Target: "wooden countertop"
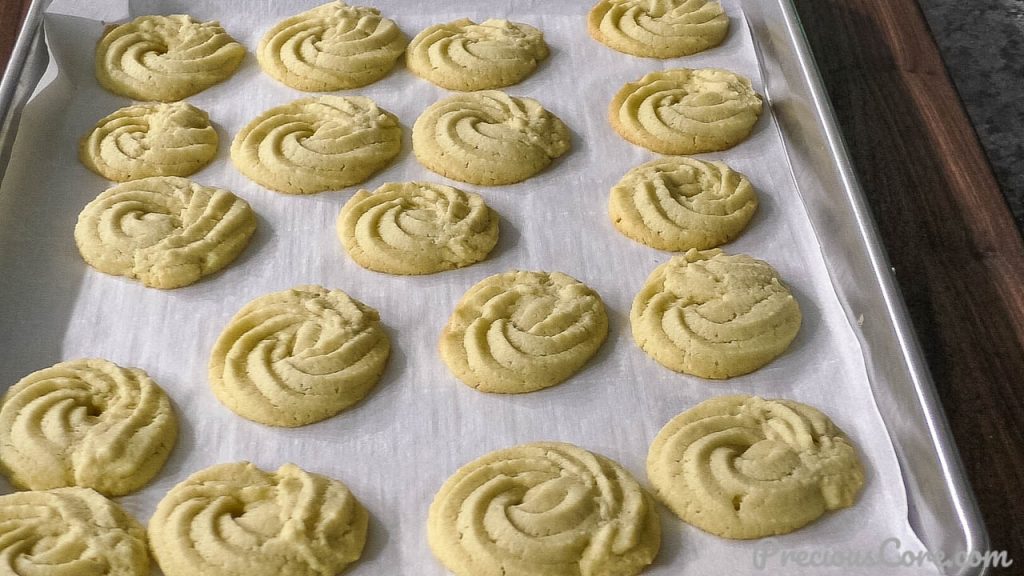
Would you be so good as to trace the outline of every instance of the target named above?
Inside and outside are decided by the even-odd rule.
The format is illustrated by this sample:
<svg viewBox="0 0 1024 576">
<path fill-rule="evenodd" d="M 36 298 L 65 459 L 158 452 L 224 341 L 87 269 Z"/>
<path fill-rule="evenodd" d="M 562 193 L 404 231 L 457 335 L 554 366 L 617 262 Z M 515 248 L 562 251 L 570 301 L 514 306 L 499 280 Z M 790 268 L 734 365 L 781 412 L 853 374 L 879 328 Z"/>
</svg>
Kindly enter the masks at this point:
<svg viewBox="0 0 1024 576">
<path fill-rule="evenodd" d="M 1019 573 L 1024 560 L 1024 502 L 1019 493 L 1024 486 L 1024 245 L 915 0 L 794 0 L 798 9 L 862 183 L 897 275 L 990 535 L 992 550 L 1008 550 L 1015 563 L 1006 573 Z M 0 67 L 5 67 L 18 27 L 27 10 L 28 0 L 0 0 Z"/>
</svg>

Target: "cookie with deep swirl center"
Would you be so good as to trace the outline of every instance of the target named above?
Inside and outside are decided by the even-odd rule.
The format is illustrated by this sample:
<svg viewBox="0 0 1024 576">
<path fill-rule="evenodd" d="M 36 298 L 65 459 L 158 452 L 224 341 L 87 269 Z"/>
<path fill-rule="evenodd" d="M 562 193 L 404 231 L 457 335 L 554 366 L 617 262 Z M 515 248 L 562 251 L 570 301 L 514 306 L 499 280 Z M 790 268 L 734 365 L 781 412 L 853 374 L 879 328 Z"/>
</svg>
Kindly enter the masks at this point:
<svg viewBox="0 0 1024 576">
<path fill-rule="evenodd" d="M 178 429 L 176 417 L 168 397 L 143 370 L 122 367 L 101 359 L 82 359 L 61 363 L 30 374 L 8 389 L 0 406 L 0 468 L 15 486 L 35 490 L 74 486 L 88 487 L 110 496 L 120 496 L 139 489 L 151 480 L 162 467 L 175 443 Z"/>
<path fill-rule="evenodd" d="M 245 48 L 237 42 L 216 22 L 199 22 L 186 15 L 159 16 L 151 15 L 137 18 L 131 22 L 111 27 L 101 39 L 96 49 L 95 74 L 100 84 L 111 92 L 137 100 L 150 101 L 176 101 L 197 93 L 230 77 L 239 66 L 245 54 Z"/>
<path fill-rule="evenodd" d="M 448 570 L 459 576 L 633 576 L 652 562 L 660 547 L 661 528 L 654 502 L 627 471 L 611 460 L 566 443 L 541 442 L 497 450 L 463 466 L 444 483 L 431 504 L 428 519 L 428 539 L 432 551 Z"/>
<path fill-rule="evenodd" d="M 318 286 L 302 286 L 269 294 L 251 301 L 236 314 L 222 332 L 212 351 L 209 366 L 209 379 L 216 397 L 239 416 L 267 425 L 290 427 L 306 425 L 332 416 L 360 401 L 376 383 L 384 369 L 390 350 L 390 342 L 380 323 L 377 312 L 339 290 L 331 290 Z"/>
<path fill-rule="evenodd" d="M 734 146 L 749 136 L 762 111 L 762 99 L 753 89 L 749 79 L 725 70 L 709 69 L 672 69 L 648 74 L 636 82 L 626 84 L 614 97 L 609 108 L 610 122 L 617 133 L 628 141 L 662 154 L 692 154 L 723 150 Z"/>
<path fill-rule="evenodd" d="M 394 274 L 428 274 L 466 266 L 485 259 L 498 240 L 498 216 L 479 195 L 443 185 L 419 182 L 385 183 L 373 193 L 361 189 L 343 206 L 337 222 L 337 233 L 348 254 L 363 267 L 376 271 Z"/>
<path fill-rule="evenodd" d="M 283 20 L 267 32 L 261 40 L 257 53 L 259 63 L 264 72 L 286 85 L 299 90 L 323 92 L 361 87 L 377 81 L 389 72 L 405 48 L 406 38 L 394 21 L 381 16 L 377 9 L 359 6 L 350 6 L 340 0 L 331 2 Z"/>
<path fill-rule="evenodd" d="M 594 39 L 620 52 L 642 57 L 671 58 L 693 54 L 718 45 L 724 40 L 729 28 L 729 19 L 717 1 L 699 0 L 600 0 L 588 14 L 588 31 Z"/>
<path fill-rule="evenodd" d="M 105 178 L 120 182 L 155 176 L 189 176 L 207 165 L 217 154 L 218 136 L 205 112 L 185 102 L 142 104 L 122 108 L 100 120 L 89 134 L 81 140 L 79 148 L 80 159 L 84 165 Z"/>
<path fill-rule="evenodd" d="M 238 170 L 258 184 L 280 192 L 295 194 L 306 194 L 339 189 L 362 182 L 387 165 L 400 152 L 402 130 L 396 117 L 365 97 L 320 96 L 301 99 L 265 111 L 240 131 L 233 140 L 230 157 Z"/>
<path fill-rule="evenodd" d="M 123 183 L 103 192 L 82 210 L 75 229 L 75 239 L 81 255 L 89 265 L 104 273 L 129 277 L 151 287 L 170 289 L 188 285 L 227 266 L 244 249 L 256 228 L 255 214 L 246 202 L 227 190 L 203 186 L 184 178 L 174 177 L 152 177 Z"/>
<path fill-rule="evenodd" d="M 728 255 L 717 249 L 703 251 L 692 250 L 674 257 L 654 270 L 634 300 L 630 314 L 632 333 L 638 345 L 662 365 L 673 370 L 706 378 L 724 379 L 752 372 L 782 354 L 796 336 L 802 321 L 798 303 L 770 265 L 746 255 Z"/>
<path fill-rule="evenodd" d="M 549 52 L 542 33 L 534 26 L 491 18 L 478 24 L 466 18 L 448 23 L 435 25 L 420 32 L 410 43 L 406 56 L 406 66 L 415 74 L 437 85 L 450 90 L 469 91 L 499 88 L 516 84 L 532 73 Z"/>
<path fill-rule="evenodd" d="M 87 488 L 72 487 L 41 491 L 23 491 L 0 496 L 0 556 L 3 560 L 2 573 L 11 576 L 147 576 L 151 571 L 144 528 L 116 503 Z"/>
<path fill-rule="evenodd" d="M 154 555 L 165 576 L 334 576 L 360 557 L 365 543 L 368 513 L 344 484 L 331 478 L 307 472 L 292 464 L 286 464 L 274 472 L 266 472 L 247 462 L 216 465 L 193 474 L 170 490 L 160 502 L 147 528 Z"/>
<path fill-rule="evenodd" d="M 483 185 L 498 185 L 515 183 L 535 175 L 570 149 L 570 133 L 559 118 L 549 112 L 534 99 L 512 97 L 502 92 L 492 90 L 460 94 L 444 99 L 428 107 L 415 122 L 413 129 L 413 150 L 420 163 L 434 172 L 459 181 Z"/>
<path fill-rule="evenodd" d="M 648 475 L 658 497 L 683 520 L 704 530 L 726 538 L 750 539 L 793 532 L 829 511 L 852 506 L 864 482 L 864 472 L 854 447 L 848 438 L 821 412 L 807 405 L 787 400 L 769 400 L 751 396 L 737 395 L 712 398 L 678 415 L 661 429 L 650 448 L 647 463 Z"/>
<path fill-rule="evenodd" d="M 757 196 L 748 179 L 722 162 L 709 162 L 686 157 L 671 157 L 657 159 L 633 168 L 612 188 L 609 200 L 609 214 L 616 228 L 627 237 L 657 249 L 675 251 L 712 248 L 735 239 L 747 225 L 757 208 Z"/>
<path fill-rule="evenodd" d="M 511 271 L 486 278 L 471 288 L 458 303 L 441 336 L 440 353 L 450 370 L 466 384 L 481 391 L 501 393 L 525 393 L 552 386 L 564 381 L 581 368 L 598 349 L 607 336 L 608 320 L 603 302 L 596 292 L 574 278 L 558 272 Z"/>
</svg>

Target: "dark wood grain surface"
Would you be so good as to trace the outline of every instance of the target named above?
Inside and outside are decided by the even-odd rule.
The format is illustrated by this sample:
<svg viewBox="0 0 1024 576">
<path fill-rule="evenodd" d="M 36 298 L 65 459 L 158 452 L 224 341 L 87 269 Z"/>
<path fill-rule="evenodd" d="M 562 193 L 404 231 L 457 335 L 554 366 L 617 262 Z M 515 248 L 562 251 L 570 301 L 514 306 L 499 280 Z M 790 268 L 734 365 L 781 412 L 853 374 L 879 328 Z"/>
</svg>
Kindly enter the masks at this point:
<svg viewBox="0 0 1024 576">
<path fill-rule="evenodd" d="M 1024 245 L 915 0 L 795 0 L 800 16 L 906 301 L 991 538 L 991 548 L 1008 550 L 1015 563 L 1006 574 L 1024 574 L 1024 417 Z"/>
<path fill-rule="evenodd" d="M 995 549 L 1008 550 L 1015 563 L 1006 573 L 1024 574 L 1024 416 L 1024 247 L 987 161 L 945 69 L 915 0 L 795 0 L 860 178 L 871 205 L 923 347 Z M 28 0 L 0 0 L 0 68 L 6 65 L 17 28 L 27 9 Z"/>
</svg>

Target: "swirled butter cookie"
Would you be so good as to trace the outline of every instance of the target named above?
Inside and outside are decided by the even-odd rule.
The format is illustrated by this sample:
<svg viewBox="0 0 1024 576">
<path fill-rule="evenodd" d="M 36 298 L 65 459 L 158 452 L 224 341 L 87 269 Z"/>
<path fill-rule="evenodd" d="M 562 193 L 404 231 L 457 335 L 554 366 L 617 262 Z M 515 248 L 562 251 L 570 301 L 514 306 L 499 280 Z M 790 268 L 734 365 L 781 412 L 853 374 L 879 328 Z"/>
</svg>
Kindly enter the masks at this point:
<svg viewBox="0 0 1024 576">
<path fill-rule="evenodd" d="M 227 266 L 246 246 L 256 227 L 256 216 L 245 201 L 226 190 L 202 186 L 184 178 L 168 176 L 129 181 L 107 189 L 82 210 L 75 229 L 75 240 L 82 257 L 91 266 L 104 273 L 135 279 L 150 287 L 170 289 L 188 285 Z"/>
<path fill-rule="evenodd" d="M 456 576 L 633 576 L 652 562 L 660 547 L 661 528 L 654 502 L 627 471 L 611 460 L 569 444 L 548 442 L 521 445 L 492 452 L 460 468 L 444 483 L 430 506 L 428 520 L 428 539 L 432 552 Z"/>
<path fill-rule="evenodd" d="M 415 74 L 437 85 L 450 90 L 469 91 L 492 89 L 513 85 L 528 77 L 548 55 L 548 48 L 540 31 L 530 25 L 491 18 L 479 24 L 467 19 L 461 19 L 449 23 L 434 25 L 420 32 L 410 43 L 406 56 L 406 66 Z"/>
<path fill-rule="evenodd" d="M 715 249 L 704 251 L 692 250 L 674 257 L 654 270 L 634 300 L 630 315 L 633 336 L 639 346 L 662 365 L 673 370 L 706 378 L 724 379 L 752 372 L 782 354 L 796 336 L 801 323 L 800 308 L 788 288 L 782 284 L 775 270 L 765 262 L 741 254 L 729 255 Z"/>
<path fill-rule="evenodd" d="M 144 528 L 116 503 L 87 488 L 71 487 L 42 491 L 24 491 L 0 496 L 0 558 L 4 559 L 0 572 L 12 576 L 146 576 L 151 572 Z"/>
<path fill-rule="evenodd" d="M 570 132 L 562 122 L 533 99 L 512 97 L 502 92 L 491 90 L 456 95 L 440 101 L 427 108 L 416 121 L 413 128 L 413 150 L 416 157 L 425 167 L 443 176 L 464 182 L 483 185 L 498 185 L 515 183 L 533 176 L 570 149 Z"/>
<path fill-rule="evenodd" d="M 387 74 L 405 49 L 406 39 L 394 21 L 381 16 L 378 10 L 370 7 L 350 6 L 341 1 L 334 1 L 283 20 L 266 33 L 259 44 L 257 55 L 260 66 L 267 74 L 286 85 L 299 90 L 320 92 L 356 88 L 375 82 Z"/>
<path fill-rule="evenodd" d="M 195 473 L 177 485 L 161 500 L 147 528 L 154 556 L 165 576 L 334 576 L 360 557 L 365 543 L 368 520 L 367 512 L 343 483 L 330 478 L 307 472 L 292 464 L 286 464 L 273 473 L 263 471 L 248 462 L 215 465 Z"/>
<path fill-rule="evenodd" d="M 826 512 L 852 506 L 864 482 L 864 473 L 854 447 L 846 436 L 823 414 L 810 406 L 789 400 L 768 400 L 752 396 L 737 395 L 711 398 L 675 417 L 661 429 L 650 448 L 647 463 L 648 475 L 658 497 L 683 520 L 708 532 L 728 538 L 750 539 L 792 532 L 815 520 Z"/>
<path fill-rule="evenodd" d="M 729 28 L 729 19 L 717 1 L 699 0 L 600 0 L 591 10 L 588 17 L 588 30 L 592 38 L 620 52 L 642 57 L 671 58 L 693 54 L 717 46 L 724 40 Z"/>
<path fill-rule="evenodd" d="M 439 347 L 442 358 L 453 373 L 466 384 L 481 391 L 500 393 L 525 393 L 552 386 L 564 381 L 581 368 L 598 349 L 607 336 L 608 320 L 603 302 L 596 292 L 574 278 L 558 272 L 512 271 L 488 277 L 469 289 L 457 305 L 442 333 Z"/>
<path fill-rule="evenodd" d="M 26 376 L 6 392 L 0 406 L 0 467 L 14 486 L 35 490 L 74 486 L 88 487 L 110 496 L 119 496 L 139 489 L 152 479 L 164 464 L 176 441 L 177 421 L 168 396 L 141 370 L 121 367 L 101 359 L 82 359 L 57 364 Z"/>
<path fill-rule="evenodd" d="M 757 209 L 757 196 L 748 179 L 721 162 L 709 162 L 686 157 L 669 157 L 654 160 L 633 168 L 612 188 L 609 200 L 609 214 L 616 228 L 627 237 L 657 249 L 675 251 L 712 248 L 735 239 L 743 230 Z"/>
<path fill-rule="evenodd" d="M 238 415 L 266 425 L 292 427 L 312 423 L 334 415 L 359 401 L 376 383 L 384 369 L 390 350 L 390 342 L 380 323 L 377 312 L 339 290 L 331 290 L 318 286 L 300 286 L 293 289 L 268 294 L 251 301 L 235 315 L 221 334 L 212 351 L 209 366 L 209 379 L 216 397 Z"/>
<path fill-rule="evenodd" d="M 301 99 L 265 111 L 239 132 L 232 143 L 231 157 L 238 170 L 257 183 L 273 190 L 293 194 L 306 194 L 339 189 L 362 182 L 387 165 L 400 152 L 402 130 L 396 117 L 365 97 L 320 96 Z"/>
<path fill-rule="evenodd" d="M 100 120 L 89 134 L 80 141 L 79 158 L 85 166 L 107 179 L 121 182 L 155 176 L 189 176 L 207 165 L 217 154 L 218 136 L 205 111 L 183 102 L 134 105 L 122 108 Z"/>
<path fill-rule="evenodd" d="M 616 132 L 626 140 L 662 154 L 692 154 L 722 150 L 732 147 L 748 137 L 763 110 L 761 98 L 753 89 L 748 79 L 728 71 L 719 69 L 672 69 L 648 74 L 635 83 L 627 83 L 614 97 L 609 108 L 610 121 Z"/>
<path fill-rule="evenodd" d="M 498 218 L 479 195 L 443 185 L 417 182 L 385 183 L 373 193 L 361 189 L 343 206 L 337 222 L 337 233 L 346 250 L 355 261 L 367 269 L 394 274 L 428 274 L 466 266 L 485 259 L 498 240 Z"/>
<path fill-rule="evenodd" d="M 245 48 L 237 42 L 216 22 L 198 22 L 186 15 L 159 16 L 152 15 L 139 17 L 128 23 L 110 27 L 101 39 L 96 49 L 95 74 L 100 85 L 116 94 L 143 101 L 176 101 L 197 93 L 228 78 L 236 71 L 245 55 Z"/>
</svg>

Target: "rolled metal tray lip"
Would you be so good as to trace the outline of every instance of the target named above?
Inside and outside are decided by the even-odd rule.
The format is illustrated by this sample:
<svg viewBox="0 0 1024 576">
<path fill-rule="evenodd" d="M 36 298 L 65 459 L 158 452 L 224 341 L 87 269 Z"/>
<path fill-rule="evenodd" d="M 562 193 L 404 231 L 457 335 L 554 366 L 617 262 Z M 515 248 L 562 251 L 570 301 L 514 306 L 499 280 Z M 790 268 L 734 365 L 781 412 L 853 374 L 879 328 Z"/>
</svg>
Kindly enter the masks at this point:
<svg viewBox="0 0 1024 576">
<path fill-rule="evenodd" d="M 856 224 L 895 333 L 929 433 L 963 534 L 966 554 L 983 554 L 989 548 L 989 537 L 967 478 L 935 385 L 913 326 L 901 291 L 896 281 L 877 226 L 854 168 L 840 127 L 798 13 L 792 0 L 778 0 L 786 21 L 787 31 L 798 58 L 815 106 L 814 112 L 819 121 L 842 182 L 843 191 L 856 218 Z M 988 566 L 964 567 L 956 574 L 966 576 L 980 576 L 988 573 Z"/>
<path fill-rule="evenodd" d="M 895 333 L 930 435 L 930 443 L 934 446 L 948 491 L 963 532 L 967 554 L 986 552 L 989 544 L 989 538 L 967 479 L 944 412 L 918 340 L 914 332 L 902 294 L 892 275 L 892 271 L 876 225 L 869 209 L 863 189 L 856 175 L 824 84 L 792 0 L 777 0 L 786 24 L 788 37 L 795 51 L 815 106 L 814 113 L 818 119 L 842 182 L 843 191 L 856 218 L 856 224 Z M 43 16 L 48 0 L 33 0 L 21 27 L 6 70 L 0 82 L 0 182 L 6 172 L 6 163 L 17 132 L 16 120 L 42 75 L 42 65 L 33 78 L 26 80 L 23 76 L 33 45 L 41 37 Z M 979 576 L 989 573 L 985 565 L 977 567 L 967 567 L 956 574 L 966 576 Z"/>
</svg>

